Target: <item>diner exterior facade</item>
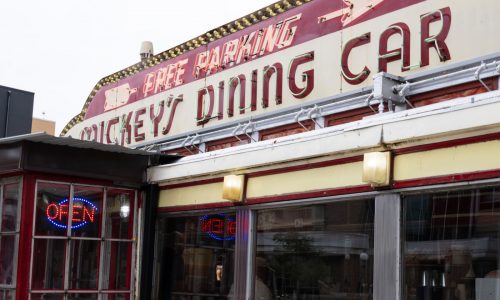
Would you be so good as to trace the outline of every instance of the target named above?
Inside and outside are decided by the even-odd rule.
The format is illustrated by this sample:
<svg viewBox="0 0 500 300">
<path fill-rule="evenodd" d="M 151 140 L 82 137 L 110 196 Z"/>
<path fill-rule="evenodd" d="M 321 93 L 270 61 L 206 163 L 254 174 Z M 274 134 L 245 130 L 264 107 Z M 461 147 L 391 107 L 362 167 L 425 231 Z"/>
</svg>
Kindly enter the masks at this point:
<svg viewBox="0 0 500 300">
<path fill-rule="evenodd" d="M 124 188 L 119 181 L 91 183 L 40 178 L 28 198 L 40 210 L 33 210 L 29 230 L 32 246 L 27 272 L 0 279 L 5 300 L 22 286 L 31 299 L 225 299 L 497 299 L 500 295 L 500 158 L 500 90 L 500 41 L 495 38 L 500 4 L 493 0 L 483 2 L 422 0 L 297 1 L 283 0 L 99 80 L 79 115 L 69 122 L 61 136 L 129 147 L 155 155 L 179 155 L 144 167 L 147 175 L 142 180 L 146 187 Z M 20 190 L 19 182 L 9 176 L 0 183 L 2 190 L 0 207 L 8 205 Z M 0 229 L 1 241 L 24 248 L 14 224 Z M 51 252 L 66 263 L 51 262 L 51 269 L 37 261 Z M 131 204 L 127 223 L 120 214 L 125 197 Z M 94 258 L 87 264 L 79 264 L 83 253 Z M 10 214 L 10 218 L 23 220 L 23 215 Z"/>
</svg>

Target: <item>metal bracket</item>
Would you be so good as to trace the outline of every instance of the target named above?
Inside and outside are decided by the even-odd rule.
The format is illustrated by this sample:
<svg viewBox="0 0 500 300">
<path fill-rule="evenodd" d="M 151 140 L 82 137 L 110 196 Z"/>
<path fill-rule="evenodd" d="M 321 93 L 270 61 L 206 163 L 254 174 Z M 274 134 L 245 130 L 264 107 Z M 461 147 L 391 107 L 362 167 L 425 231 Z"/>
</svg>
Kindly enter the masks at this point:
<svg viewBox="0 0 500 300">
<path fill-rule="evenodd" d="M 373 78 L 373 92 L 366 101 L 367 106 L 371 107 L 370 102 L 374 100 L 379 102 L 378 111 L 379 115 L 380 114 L 384 113 L 384 103 L 387 103 L 388 108 L 389 112 L 406 110 L 408 101 L 403 97 L 398 94 L 394 89 L 394 85 L 401 83 L 395 79 L 390 77 L 387 73 L 383 72 L 377 74 Z"/>
<path fill-rule="evenodd" d="M 255 129 L 255 123 L 254 123 L 250 120 L 247 124 L 243 126 L 243 132 L 248 138 L 254 142 L 257 142 L 252 136 L 248 134 L 248 130 L 250 127 L 250 133 L 254 131 Z"/>
<path fill-rule="evenodd" d="M 319 114 L 317 115 L 321 116 L 321 109 L 315 104 L 312 108 L 308 110 L 307 115 L 307 117 L 313 121 L 319 128 L 323 128 L 323 126 L 317 122 L 315 118 L 313 118 L 313 114 Z"/>
<path fill-rule="evenodd" d="M 241 142 L 242 141 L 238 136 L 237 132 L 239 131 L 242 126 L 241 122 L 240 124 L 239 122 L 238 124 L 232 132 L 231 135 L 237 139 L 237 140 Z"/>
<path fill-rule="evenodd" d="M 254 130 L 255 132 L 255 123 L 254 123 L 250 120 L 249 122 L 244 125 L 240 123 L 234 128 L 231 134 L 239 141 L 241 142 L 242 140 L 238 137 L 238 133 L 240 130 L 241 128 L 241 133 L 245 134 L 248 138 L 254 142 L 258 142 L 248 133 L 250 132 L 251 134 Z M 250 129 L 250 131 L 247 130 Z"/>
<path fill-rule="evenodd" d="M 317 122 L 313 116 L 315 114 L 319 114 L 317 115 L 321 116 L 321 109 L 315 104 L 314 106 L 308 109 L 301 108 L 299 112 L 296 113 L 294 117 L 294 121 L 307 131 L 310 131 L 309 127 L 308 129 L 300 120 L 300 116 L 304 115 L 309 119 L 313 121 L 319 128 L 323 128 L 323 126 Z"/>
<path fill-rule="evenodd" d="M 299 119 L 302 114 L 306 113 L 306 110 L 303 108 L 301 108 L 299 112 L 295 115 L 294 120 L 297 123 L 307 131 L 309 131 L 309 129 L 304 125 L 303 124 Z"/>
<path fill-rule="evenodd" d="M 483 61 L 479 67 L 477 69 L 474 75 L 476 79 L 477 80 L 486 88 L 488 92 L 491 92 L 491 90 L 486 83 L 482 80 L 481 75 L 481 74 L 487 67 L 486 63 Z"/>
<path fill-rule="evenodd" d="M 411 88 L 411 83 L 407 81 L 400 91 L 399 90 L 399 95 L 406 103 L 406 104 L 412 108 L 416 108 L 415 107 L 406 97 L 406 95 L 407 91 Z M 397 92 L 395 89 L 393 90 Z"/>
<path fill-rule="evenodd" d="M 195 154 L 197 153 L 193 153 L 189 148 L 190 146 L 195 148 L 201 153 L 205 153 L 199 147 L 194 144 L 195 141 L 202 138 L 201 137 L 199 134 L 198 134 L 196 134 L 192 136 L 187 136 L 183 141 L 181 145 L 181 147 L 182 147 L 187 150 L 190 154 Z"/>
</svg>

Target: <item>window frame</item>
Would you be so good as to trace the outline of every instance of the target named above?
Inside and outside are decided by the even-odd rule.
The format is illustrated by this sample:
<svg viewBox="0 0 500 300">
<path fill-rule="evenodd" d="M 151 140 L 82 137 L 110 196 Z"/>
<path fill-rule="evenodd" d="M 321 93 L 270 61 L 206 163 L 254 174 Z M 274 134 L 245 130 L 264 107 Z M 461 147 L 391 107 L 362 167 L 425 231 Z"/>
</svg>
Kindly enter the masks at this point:
<svg viewBox="0 0 500 300">
<path fill-rule="evenodd" d="M 297 200 L 266 203 L 239 207 L 214 209 L 210 209 L 170 212 L 159 212 L 156 222 L 155 240 L 154 247 L 155 248 L 154 261 L 155 266 L 157 265 L 158 257 L 162 255 L 159 251 L 159 238 L 161 234 L 158 226 L 160 218 L 168 218 L 191 217 L 205 214 L 224 213 L 236 213 L 236 226 L 237 228 L 235 242 L 235 262 L 234 277 L 233 281 L 235 284 L 233 299 L 253 299 L 254 295 L 255 275 L 255 265 L 257 234 L 257 219 L 259 211 L 271 209 L 281 209 L 313 205 L 340 203 L 350 201 L 358 201 L 369 200 L 373 201 L 374 209 L 376 204 L 376 196 L 381 194 L 377 192 L 368 192 L 359 194 L 332 196 L 334 197 L 310 198 Z M 154 296 L 158 291 L 160 277 L 155 267 L 152 284 L 152 289 Z M 373 273 L 372 277 L 374 282 L 376 272 L 375 263 L 372 267 Z M 374 221 L 373 226 L 375 226 L 377 216 L 374 210 Z M 375 243 L 373 246 L 374 255 L 374 260 L 376 255 Z M 372 292 L 373 299 L 376 293 Z M 373 237 L 375 240 L 375 231 Z"/>
<path fill-rule="evenodd" d="M 0 293 L 4 294 L 10 291 L 13 295 L 14 300 L 16 296 L 17 280 L 17 276 L 19 255 L 18 254 L 19 250 L 20 230 L 20 223 L 23 200 L 22 194 L 23 190 L 23 176 L 18 176 L 16 177 L 0 178 L 0 239 L 4 236 L 14 236 L 14 247 L 13 252 L 14 256 L 13 265 L 12 280 L 12 284 L 4 284 L 0 283 Z M 17 205 L 15 231 L 2 231 L 3 216 L 4 198 L 4 194 L 5 185 L 9 185 L 12 184 L 18 184 L 18 194 Z"/>
<path fill-rule="evenodd" d="M 46 180 L 40 179 L 35 180 L 33 206 L 33 221 L 31 236 L 32 244 L 30 258 L 29 285 L 29 300 L 35 295 L 46 294 L 59 294 L 66 300 L 70 295 L 81 294 L 92 294 L 97 296 L 97 299 L 102 299 L 104 295 L 114 294 L 115 295 L 129 295 L 128 299 L 134 299 L 135 295 L 135 279 L 137 265 L 136 260 L 138 236 L 138 222 L 139 216 L 138 209 L 139 191 L 135 189 L 106 185 L 81 183 L 77 181 Z M 69 191 L 68 222 L 65 235 L 60 236 L 54 235 L 36 235 L 37 204 L 39 187 L 39 183 L 48 184 L 59 184 L 69 186 Z M 36 240 L 65 240 L 64 276 L 63 289 L 33 289 L 33 280 L 34 248 Z M 100 230 L 97 237 L 85 237 L 73 236 L 71 228 L 72 222 L 74 196 L 75 188 L 95 188 L 102 189 L 102 193 L 100 219 Z M 70 288 L 70 261 L 71 249 L 73 241 L 93 241 L 99 243 L 99 250 L 97 256 L 97 273 L 98 279 L 96 289 L 80 289 Z M 129 218 L 132 217 L 132 230 L 130 239 L 106 237 L 106 225 L 107 219 L 106 210 L 108 198 L 107 197 L 109 190 L 119 190 L 126 191 L 133 195 L 133 208 L 130 206 L 130 211 Z M 126 279 L 129 283 L 129 288 L 125 290 L 113 289 L 104 289 L 105 249 L 106 243 L 127 243 L 131 248 L 129 254 L 131 261 L 127 263 L 127 272 L 130 276 Z"/>
<path fill-rule="evenodd" d="M 400 300 L 407 296 L 405 286 L 406 288 L 406 241 L 407 209 L 407 200 L 408 196 L 412 196 L 428 194 L 436 194 L 450 192 L 454 192 L 471 191 L 492 188 L 496 188 L 500 189 L 500 178 L 495 178 L 496 179 L 479 180 L 471 182 L 449 183 L 439 184 L 427 186 L 406 188 L 393 191 L 400 196 L 401 215 L 400 226 L 401 229 L 399 241 L 400 247 L 400 258 L 401 265 L 400 269 L 401 275 L 399 286 L 400 290 Z"/>
</svg>

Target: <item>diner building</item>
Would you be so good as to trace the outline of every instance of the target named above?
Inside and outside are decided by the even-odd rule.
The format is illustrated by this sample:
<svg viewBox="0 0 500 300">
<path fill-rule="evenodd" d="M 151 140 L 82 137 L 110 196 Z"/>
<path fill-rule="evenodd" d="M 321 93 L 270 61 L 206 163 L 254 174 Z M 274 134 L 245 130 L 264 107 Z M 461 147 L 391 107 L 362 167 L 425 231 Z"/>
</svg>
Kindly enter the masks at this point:
<svg viewBox="0 0 500 300">
<path fill-rule="evenodd" d="M 282 0 L 157 54 L 145 48 L 140 62 L 101 79 L 91 92 L 80 113 L 69 122 L 57 140 L 99 147 L 110 147 L 120 153 L 92 163 L 78 147 L 71 149 L 83 166 L 104 166 L 90 173 L 51 177 L 7 173 L 1 181 L 0 208 L 22 199 L 22 210 L 0 209 L 2 227 L 0 233 L 1 243 L 14 243 L 20 250 L 16 276 L 0 275 L 0 287 L 5 299 L 101 299 L 247 300 L 408 299 L 499 300 L 500 296 L 500 40 L 498 36 L 500 4 L 497 0 Z M 21 221 L 20 229 L 5 221 L 10 217 Z"/>
</svg>

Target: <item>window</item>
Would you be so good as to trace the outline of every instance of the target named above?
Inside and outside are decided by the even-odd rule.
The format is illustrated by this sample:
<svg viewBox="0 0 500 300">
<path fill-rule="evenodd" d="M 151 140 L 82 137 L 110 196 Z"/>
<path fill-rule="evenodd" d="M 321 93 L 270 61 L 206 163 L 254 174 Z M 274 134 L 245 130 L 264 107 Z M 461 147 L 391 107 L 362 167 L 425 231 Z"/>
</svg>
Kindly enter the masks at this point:
<svg viewBox="0 0 500 300">
<path fill-rule="evenodd" d="M 11 300 L 15 299 L 16 278 L 18 251 L 20 218 L 21 194 L 21 187 L 20 180 L 18 178 L 14 179 L 0 180 L 0 299 Z"/>
<path fill-rule="evenodd" d="M 133 275 L 135 223 L 135 215 L 137 203 L 137 193 L 132 190 L 54 182 L 38 181 L 36 186 L 34 236 L 32 251 L 31 279 L 30 283 L 31 299 L 133 299 Z"/>
<path fill-rule="evenodd" d="M 227 299 L 233 288 L 234 271 L 236 220 L 234 214 L 209 214 L 185 217 L 161 217 L 158 224 L 158 230 L 159 236 L 158 241 L 156 270 L 157 278 L 155 291 L 156 295 L 155 299 L 190 300 L 210 300 Z"/>
<path fill-rule="evenodd" d="M 406 238 L 404 245 L 405 273 L 404 286 L 405 299 L 500 299 L 500 190 L 495 188 L 479 189 L 404 196 L 405 221 L 404 232 Z"/>
<path fill-rule="evenodd" d="M 374 200 L 359 200 L 281 209 L 263 210 L 258 212 L 254 287 L 256 299 L 372 299 L 373 269 L 373 236 Z"/>
</svg>

